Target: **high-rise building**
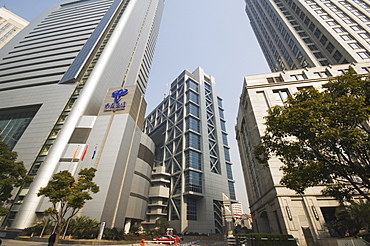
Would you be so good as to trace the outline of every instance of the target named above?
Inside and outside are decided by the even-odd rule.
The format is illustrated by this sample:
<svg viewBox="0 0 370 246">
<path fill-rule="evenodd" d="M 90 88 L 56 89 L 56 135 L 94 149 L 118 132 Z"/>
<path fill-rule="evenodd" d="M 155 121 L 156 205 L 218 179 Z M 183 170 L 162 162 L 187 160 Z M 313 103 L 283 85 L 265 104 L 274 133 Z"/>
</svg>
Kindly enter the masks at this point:
<svg viewBox="0 0 370 246">
<path fill-rule="evenodd" d="M 26 26 L 30 23 L 17 15 L 13 13 L 4 7 L 0 7 L 0 49 L 7 43 Z"/>
<path fill-rule="evenodd" d="M 248 15 L 253 29 L 271 70 L 274 71 L 292 70 L 300 68 L 362 62 L 366 61 L 370 59 L 370 5 L 368 1 L 360 0 L 306 0 L 302 1 L 288 0 L 245 0 L 246 4 L 246 11 Z"/>
<path fill-rule="evenodd" d="M 216 94 L 214 77 L 205 74 L 202 68 L 198 68 L 192 73 L 185 70 L 172 82 L 169 94 L 145 119 L 144 131 L 153 139 L 155 146 L 155 158 L 149 194 L 149 203 L 147 213 L 147 221 L 142 224 L 151 229 L 155 226 L 155 221 L 160 217 L 168 218 L 170 226 L 178 232 L 223 233 L 222 203 L 224 194 L 232 200 L 236 200 L 232 172 L 232 165 L 230 157 L 222 99 Z"/>
<path fill-rule="evenodd" d="M 265 132 L 265 117 L 269 108 L 276 105 L 282 105 L 286 98 L 299 90 L 314 86 L 318 88 L 332 77 L 340 75 L 349 70 L 349 64 L 326 67 L 317 67 L 265 74 L 246 76 L 240 102 L 236 128 L 237 138 L 246 187 L 253 221 L 253 228 L 255 232 L 264 233 L 290 234 L 299 240 L 300 245 L 306 246 L 317 245 L 332 245 L 327 241 L 330 236 L 325 224 L 335 217 L 335 210 L 339 203 L 332 197 L 324 196 L 321 191 L 326 186 L 317 186 L 306 189 L 304 196 L 279 184 L 283 174 L 280 168 L 283 164 L 277 157 L 272 156 L 268 163 L 268 167 L 257 162 L 254 153 L 254 147 L 260 143 L 260 138 Z M 368 74 L 370 70 L 370 62 L 365 63 L 359 63 L 351 65 L 357 74 Z M 280 82 L 270 83 L 277 78 Z"/>
<path fill-rule="evenodd" d="M 144 95 L 165 0 L 72 0 L 54 5 L 46 10 L 0 50 L 0 103 L 0 134 L 11 149 L 18 152 L 18 160 L 23 161 L 30 175 L 34 177 L 33 182 L 22 186 L 15 195 L 10 214 L 4 219 L 4 224 L 12 228 L 24 228 L 43 217 L 43 210 L 50 206 L 46 198 L 35 195 L 41 187 L 45 187 L 53 174 L 61 170 L 68 170 L 73 174 L 86 167 L 96 167 L 97 172 L 94 180 L 100 188 L 100 192 L 93 195 L 93 201 L 88 201 L 80 213 L 105 223 L 107 227 L 123 227 L 127 230 L 131 223 L 143 221 L 145 214 L 154 148 L 154 144 L 142 131 L 146 105 Z"/>
</svg>

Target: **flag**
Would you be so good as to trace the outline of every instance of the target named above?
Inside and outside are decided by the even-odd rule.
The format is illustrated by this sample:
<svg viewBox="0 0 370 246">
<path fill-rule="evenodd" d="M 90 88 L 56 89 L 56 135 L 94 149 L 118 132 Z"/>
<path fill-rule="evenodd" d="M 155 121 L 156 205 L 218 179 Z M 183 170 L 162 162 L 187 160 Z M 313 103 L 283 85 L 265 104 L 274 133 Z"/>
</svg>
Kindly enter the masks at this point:
<svg viewBox="0 0 370 246">
<path fill-rule="evenodd" d="M 73 155 L 72 159 L 73 161 L 76 157 L 79 149 L 79 145 L 78 145 Z"/>
<path fill-rule="evenodd" d="M 81 159 L 81 161 L 83 161 L 87 152 L 88 146 L 89 145 L 86 145 L 83 153 Z"/>
<path fill-rule="evenodd" d="M 97 146 L 95 146 L 92 157 L 90 158 L 93 159 L 94 159 L 97 151 Z"/>
</svg>

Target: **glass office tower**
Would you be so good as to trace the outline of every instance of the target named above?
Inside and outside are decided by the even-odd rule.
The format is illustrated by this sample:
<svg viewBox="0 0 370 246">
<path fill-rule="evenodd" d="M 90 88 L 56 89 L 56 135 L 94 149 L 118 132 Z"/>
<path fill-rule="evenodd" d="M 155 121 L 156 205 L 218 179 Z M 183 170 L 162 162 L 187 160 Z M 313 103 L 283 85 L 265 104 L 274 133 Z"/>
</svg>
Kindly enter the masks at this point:
<svg viewBox="0 0 370 246">
<path fill-rule="evenodd" d="M 168 218 L 170 225 L 179 233 L 191 232 L 208 233 L 223 233 L 222 202 L 224 192 L 231 200 L 235 200 L 234 182 L 232 172 L 232 164 L 230 158 L 222 99 L 216 95 L 214 78 L 204 73 L 203 69 L 199 68 L 192 73 L 185 70 L 171 85 L 169 95 L 145 118 L 144 131 L 151 137 L 155 144 L 155 153 L 147 215 L 147 221 L 142 224 L 149 228 L 155 227 L 155 221 L 160 217 Z"/>
<path fill-rule="evenodd" d="M 300 68 L 341 64 L 364 62 L 370 59 L 370 6 L 368 1 L 360 0 L 306 0 L 302 1 L 290 0 L 245 0 L 246 4 L 246 9 L 250 22 L 270 68 L 273 72 Z"/>
<path fill-rule="evenodd" d="M 12 228 L 26 228 L 38 219 L 42 218 L 44 209 L 49 206 L 47 200 L 36 195 L 40 187 L 44 187 L 53 175 L 60 170 L 68 170 L 75 175 L 81 167 L 97 167 L 95 182 L 100 186 L 100 192 L 94 195 L 93 202 L 87 202 L 80 215 L 86 215 L 103 222 L 109 227 L 129 228 L 130 224 L 140 222 L 145 214 L 151 169 L 153 142 L 142 133 L 146 104 L 143 98 L 145 91 L 164 5 L 164 0 L 72 0 L 54 5 L 46 10 L 0 50 L 0 102 L 0 126 L 2 131 L 6 133 L 5 141 L 18 153 L 18 160 L 23 161 L 34 181 L 21 187 L 15 195 L 10 214 L 4 219 L 4 224 Z"/>
</svg>

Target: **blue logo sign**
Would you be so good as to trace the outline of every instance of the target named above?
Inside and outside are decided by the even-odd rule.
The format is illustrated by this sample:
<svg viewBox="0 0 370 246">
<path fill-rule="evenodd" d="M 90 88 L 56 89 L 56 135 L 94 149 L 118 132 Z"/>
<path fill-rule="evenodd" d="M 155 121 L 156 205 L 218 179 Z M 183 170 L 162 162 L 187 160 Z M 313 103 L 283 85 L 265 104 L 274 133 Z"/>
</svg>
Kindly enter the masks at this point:
<svg viewBox="0 0 370 246">
<path fill-rule="evenodd" d="M 128 89 L 119 89 L 121 90 L 117 90 L 112 93 L 112 97 L 114 97 L 114 102 L 112 103 L 107 103 L 105 106 L 104 112 L 105 111 L 111 111 L 120 110 L 124 110 L 126 106 L 126 101 L 123 102 L 119 102 L 123 96 L 127 94 L 128 93 Z"/>
<path fill-rule="evenodd" d="M 114 96 L 114 101 L 116 102 L 120 101 L 121 98 L 128 93 L 128 89 L 119 89 L 121 90 L 117 90 L 112 93 L 113 98 Z"/>
</svg>

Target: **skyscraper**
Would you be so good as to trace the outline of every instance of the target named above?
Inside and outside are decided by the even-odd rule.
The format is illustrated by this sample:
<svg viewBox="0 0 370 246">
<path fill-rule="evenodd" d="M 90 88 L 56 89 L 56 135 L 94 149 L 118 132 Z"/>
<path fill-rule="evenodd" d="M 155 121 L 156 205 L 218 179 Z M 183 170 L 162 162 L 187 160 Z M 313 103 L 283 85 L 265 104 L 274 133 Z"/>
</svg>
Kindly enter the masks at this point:
<svg viewBox="0 0 370 246">
<path fill-rule="evenodd" d="M 93 202 L 87 202 L 81 213 L 103 222 L 109 227 L 121 227 L 129 228 L 130 224 L 143 220 L 146 208 L 154 144 L 142 131 L 146 105 L 144 95 L 165 0 L 72 0 L 54 5 L 46 10 L 5 46 L 0 51 L 0 99 L 1 103 L 0 116 L 0 134 L 11 149 L 18 152 L 18 160 L 23 161 L 34 181 L 21 187 L 15 197 L 11 210 L 5 221 L 5 225 L 15 228 L 24 228 L 30 226 L 37 219 L 42 218 L 43 210 L 49 206 L 47 199 L 37 196 L 38 189 L 45 186 L 55 172 L 67 169 L 75 175 L 81 167 L 97 167 L 95 182 L 100 186 L 100 192 L 94 195 Z"/>
<path fill-rule="evenodd" d="M 223 224 L 222 209 L 223 193 L 231 199 L 235 200 L 234 182 L 232 172 L 232 164 L 230 158 L 222 99 L 216 94 L 214 77 L 205 74 L 202 68 L 198 68 L 192 73 L 185 70 L 172 82 L 169 95 L 146 117 L 144 130 L 153 140 L 155 144 L 155 153 L 147 215 L 147 221 L 142 224 L 151 229 L 155 226 L 155 221 L 160 217 L 168 218 L 170 225 L 178 232 L 223 233 Z"/>
<path fill-rule="evenodd" d="M 335 198 L 321 194 L 326 185 L 311 187 L 305 190 L 304 196 L 280 184 L 280 180 L 283 176 L 283 172 L 280 168 L 283 164 L 278 157 L 273 156 L 269 159 L 267 167 L 256 160 L 254 150 L 261 140 L 261 136 L 265 133 L 266 125 L 264 124 L 268 109 L 277 105 L 283 105 L 288 96 L 300 90 L 310 87 L 318 87 L 327 82 L 331 77 L 340 75 L 349 70 L 349 64 L 343 64 L 327 67 L 317 67 L 265 74 L 246 76 L 240 101 L 239 110 L 237 118 L 236 133 L 244 176 L 253 222 L 253 228 L 255 232 L 264 233 L 289 234 L 298 239 L 301 246 L 330 245 L 330 233 L 325 224 L 335 219 L 335 211 L 339 203 Z M 357 74 L 368 74 L 370 70 L 370 61 L 351 65 Z M 271 83 L 275 79 L 279 78 L 279 82 Z"/>
<path fill-rule="evenodd" d="M 0 49 L 8 42 L 26 26 L 30 23 L 29 22 L 18 16 L 10 11 L 4 7 L 0 7 Z"/>
<path fill-rule="evenodd" d="M 370 6 L 368 2 L 363 0 L 307 0 L 303 1 L 287 0 L 245 0 L 247 13 L 256 36 L 271 70 L 272 71 L 293 70 L 298 68 L 362 62 L 367 61 L 370 57 Z"/>
</svg>

